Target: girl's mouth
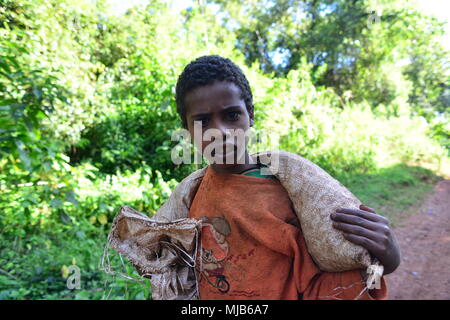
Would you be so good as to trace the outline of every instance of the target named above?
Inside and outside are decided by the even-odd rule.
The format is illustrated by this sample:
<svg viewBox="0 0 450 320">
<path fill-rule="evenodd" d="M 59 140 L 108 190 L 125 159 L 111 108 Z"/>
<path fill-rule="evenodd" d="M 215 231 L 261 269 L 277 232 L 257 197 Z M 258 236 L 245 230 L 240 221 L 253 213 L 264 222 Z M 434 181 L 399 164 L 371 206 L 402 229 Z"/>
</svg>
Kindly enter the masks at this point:
<svg viewBox="0 0 450 320">
<path fill-rule="evenodd" d="M 223 156 L 225 156 L 232 153 L 236 152 L 237 148 L 235 145 L 227 144 L 229 145 L 223 145 L 223 147 L 221 148 L 215 148 L 213 151 L 214 154 L 220 157 Z"/>
<path fill-rule="evenodd" d="M 215 158 L 220 158 L 225 159 L 233 155 L 233 159 L 237 154 L 237 146 L 233 144 L 224 144 L 224 145 L 213 148 L 211 152 L 211 156 Z"/>
</svg>

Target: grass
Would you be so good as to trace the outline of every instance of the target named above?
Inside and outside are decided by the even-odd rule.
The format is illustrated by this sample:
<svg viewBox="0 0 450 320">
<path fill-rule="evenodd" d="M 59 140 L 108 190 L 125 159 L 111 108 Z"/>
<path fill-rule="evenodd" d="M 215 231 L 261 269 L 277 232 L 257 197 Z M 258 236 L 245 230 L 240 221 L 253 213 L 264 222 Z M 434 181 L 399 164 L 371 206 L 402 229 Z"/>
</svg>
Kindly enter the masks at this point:
<svg viewBox="0 0 450 320">
<path fill-rule="evenodd" d="M 442 177 L 438 176 L 430 170 L 416 166 L 409 166 L 405 164 L 399 164 L 386 168 L 381 168 L 371 173 L 354 175 L 346 179 L 338 179 L 353 193 L 360 199 L 362 203 L 374 209 L 378 213 L 383 215 L 390 219 L 391 225 L 395 227 L 405 218 L 415 211 L 424 200 L 433 187 Z"/>
</svg>

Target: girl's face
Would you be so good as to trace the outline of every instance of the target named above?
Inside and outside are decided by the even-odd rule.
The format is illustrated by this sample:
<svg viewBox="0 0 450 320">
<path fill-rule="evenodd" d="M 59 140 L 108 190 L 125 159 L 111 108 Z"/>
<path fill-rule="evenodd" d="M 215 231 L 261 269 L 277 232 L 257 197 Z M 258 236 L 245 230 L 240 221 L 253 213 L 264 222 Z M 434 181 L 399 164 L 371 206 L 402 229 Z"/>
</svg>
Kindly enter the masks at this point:
<svg viewBox="0 0 450 320">
<path fill-rule="evenodd" d="M 223 138 L 223 142 L 231 145 L 234 152 L 234 157 L 236 157 L 237 151 L 237 138 L 232 138 L 233 142 L 227 135 L 231 130 L 242 129 L 245 133 L 253 123 L 253 118 L 250 117 L 244 101 L 240 98 L 241 92 L 239 88 L 231 82 L 217 81 L 213 84 L 199 87 L 191 91 L 185 96 L 186 118 L 189 132 L 194 138 L 194 121 L 201 121 L 202 132 L 202 137 L 205 131 L 209 129 L 217 129 Z M 206 141 L 202 138 L 201 149 L 202 154 L 207 146 L 214 141 Z M 222 152 L 217 150 L 218 155 L 223 154 L 223 162 L 225 164 L 226 150 L 224 145 Z M 245 139 L 245 145 L 247 140 Z"/>
</svg>

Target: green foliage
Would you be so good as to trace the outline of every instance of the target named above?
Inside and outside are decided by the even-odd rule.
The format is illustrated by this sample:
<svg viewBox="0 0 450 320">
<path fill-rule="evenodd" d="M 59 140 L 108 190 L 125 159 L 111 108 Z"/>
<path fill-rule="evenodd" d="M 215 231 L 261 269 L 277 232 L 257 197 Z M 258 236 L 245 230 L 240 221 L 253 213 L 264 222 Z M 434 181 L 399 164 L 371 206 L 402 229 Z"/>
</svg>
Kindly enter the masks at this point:
<svg viewBox="0 0 450 320">
<path fill-rule="evenodd" d="M 450 119 L 446 118 L 444 117 L 446 116 L 440 118 L 435 119 L 435 120 L 428 129 L 429 135 L 430 135 L 443 146 L 444 146 L 447 151 L 448 156 L 450 156 Z"/>
<path fill-rule="evenodd" d="M 303 64 L 303 59 L 312 64 L 313 85 L 331 87 L 342 98 L 344 107 L 346 101 L 360 103 L 366 100 L 375 111 L 394 116 L 409 113 L 409 103 L 418 115 L 424 116 L 429 120 L 435 116 L 435 112 L 448 112 L 450 106 L 448 97 L 449 83 L 449 52 L 443 45 L 444 23 L 434 17 L 423 14 L 413 1 L 401 0 L 390 1 L 378 0 L 351 1 L 339 0 L 300 1 L 292 0 L 281 0 L 263 1 L 211 0 L 207 3 L 213 3 L 219 6 L 224 26 L 235 30 L 237 41 L 237 48 L 245 53 L 247 65 L 257 62 L 264 74 L 274 73 L 285 76 L 292 70 Z"/>
<path fill-rule="evenodd" d="M 105 230 L 97 230 L 90 234 L 86 233 L 86 227 L 78 226 L 61 233 L 42 233 L 25 237 L 0 236 L 0 261 L 2 266 L 0 274 L 0 299 L 48 299 L 52 300 L 69 299 L 85 300 L 96 299 L 134 299 L 145 300 L 151 297 L 150 285 L 149 281 L 143 279 L 141 283 L 126 280 L 120 277 L 105 274 L 99 267 L 103 252 L 103 247 L 106 242 Z M 68 277 L 72 275 L 68 270 L 73 264 L 80 269 L 80 289 L 69 289 L 67 285 Z M 135 269 L 124 260 L 124 264 L 115 258 L 112 262 L 114 269 L 120 270 L 130 277 L 139 277 Z"/>
<path fill-rule="evenodd" d="M 230 58 L 242 68 L 252 86 L 255 108 L 255 130 L 264 131 L 262 140 L 249 146 L 251 152 L 278 148 L 297 153 L 315 162 L 346 185 L 369 206 L 383 209 L 383 214 L 390 215 L 388 208 L 394 208 L 395 215 L 421 197 L 436 178 L 433 174 L 450 175 L 448 56 L 441 46 L 442 23 L 396 1 L 296 1 L 205 1 L 175 13 L 166 1 L 153 0 L 117 16 L 108 8 L 108 1 L 31 0 L 3 0 L 0 8 L 0 299 L 150 299 L 151 293 L 148 279 L 139 283 L 104 273 L 100 264 L 107 235 L 114 217 L 121 206 L 127 204 L 151 216 L 167 199 L 177 183 L 197 168 L 193 165 L 173 165 L 170 152 L 179 141 L 171 141 L 171 134 L 181 127 L 174 102 L 174 86 L 183 67 L 196 57 L 207 54 L 217 54 Z M 131 264 L 114 255 L 110 268 L 130 277 L 138 277 Z M 68 268 L 74 264 L 81 269 L 81 289 L 70 290 L 67 286 Z M 369 25 L 367 20 L 373 7 L 383 10 L 381 22 Z M 274 53 L 286 53 L 286 59 L 279 64 L 274 62 Z"/>
<path fill-rule="evenodd" d="M 23 235 L 51 213 L 44 209 L 50 207 L 58 211 L 62 210 L 65 201 L 74 202 L 73 186 L 70 176 L 70 169 L 67 156 L 61 152 L 62 146 L 61 141 L 56 140 L 42 128 L 42 122 L 54 109 L 55 101 L 67 102 L 67 91 L 54 83 L 56 77 L 43 75 L 40 69 L 31 70 L 15 57 L 28 53 L 26 49 L 6 40 L 3 44 L 0 59 L 0 111 L 2 116 L 0 122 L 1 126 L 0 155 L 0 176 L 2 193 L 5 203 L 0 221 L 0 225 L 5 232 L 17 232 Z M 17 190 L 22 187 L 28 191 L 23 195 Z"/>
<path fill-rule="evenodd" d="M 99 170 L 89 164 L 74 168 L 72 178 L 77 186 L 75 190 L 77 196 L 76 205 L 62 205 L 63 211 L 57 211 L 48 203 L 36 204 L 30 208 L 35 211 L 46 209 L 47 215 L 40 218 L 43 222 L 37 227 L 29 228 L 24 223 L 24 218 L 13 214 L 14 210 L 20 210 L 22 204 L 11 198 L 1 199 L 9 205 L 5 210 L 3 230 L 0 260 L 3 272 L 0 276 L 0 296 L 6 299 L 144 299 L 150 298 L 149 282 L 144 280 L 144 287 L 139 283 L 127 281 L 119 276 L 109 276 L 99 269 L 107 234 L 115 215 L 123 204 L 127 204 L 138 210 L 152 215 L 166 200 L 177 183 L 174 179 L 166 183 L 162 178 L 160 172 L 145 168 L 136 172 L 130 172 L 102 177 L 96 175 Z M 81 291 L 68 289 L 66 284 L 67 276 L 63 278 L 64 269 L 75 263 L 81 270 Z M 112 268 L 133 277 L 138 278 L 136 271 L 128 263 L 124 267 L 119 259 L 114 259 Z M 33 196 L 29 189 L 23 187 L 16 190 L 17 199 Z M 61 214 L 55 216 L 56 211 Z"/>
</svg>

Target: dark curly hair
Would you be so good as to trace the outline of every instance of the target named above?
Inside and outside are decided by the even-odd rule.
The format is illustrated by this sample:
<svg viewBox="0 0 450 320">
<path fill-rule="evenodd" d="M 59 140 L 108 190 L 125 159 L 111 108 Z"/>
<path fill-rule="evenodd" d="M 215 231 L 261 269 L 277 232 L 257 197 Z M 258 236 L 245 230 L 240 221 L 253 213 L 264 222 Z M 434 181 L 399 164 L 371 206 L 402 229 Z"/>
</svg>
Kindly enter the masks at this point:
<svg viewBox="0 0 450 320">
<path fill-rule="evenodd" d="M 212 84 L 217 80 L 230 82 L 235 84 L 241 90 L 241 97 L 244 101 L 248 112 L 252 119 L 254 114 L 253 97 L 249 83 L 241 69 L 229 59 L 221 57 L 217 55 L 209 55 L 200 57 L 189 63 L 180 75 L 176 85 L 176 97 L 177 111 L 181 118 L 183 127 L 187 129 L 186 108 L 184 100 L 187 93 L 199 87 Z"/>
</svg>

